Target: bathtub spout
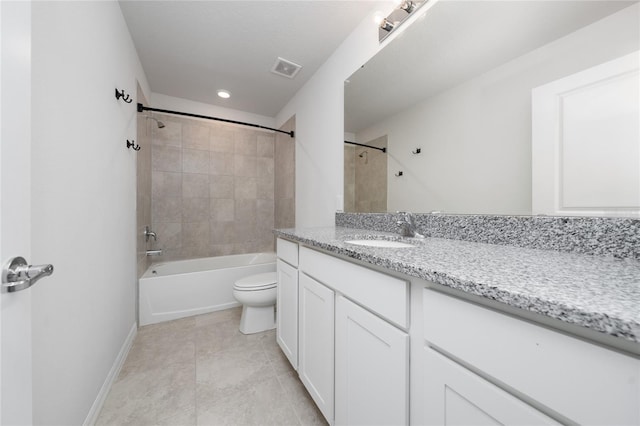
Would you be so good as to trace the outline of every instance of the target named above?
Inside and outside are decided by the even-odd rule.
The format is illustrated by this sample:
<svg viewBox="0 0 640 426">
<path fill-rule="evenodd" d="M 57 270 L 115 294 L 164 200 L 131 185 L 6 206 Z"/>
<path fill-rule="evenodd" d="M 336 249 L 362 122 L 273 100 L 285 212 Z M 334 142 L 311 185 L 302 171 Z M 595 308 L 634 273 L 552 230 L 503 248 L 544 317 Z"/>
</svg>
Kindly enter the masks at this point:
<svg viewBox="0 0 640 426">
<path fill-rule="evenodd" d="M 162 250 L 160 249 L 156 250 L 147 250 L 146 253 L 147 256 L 161 256 L 162 254 Z"/>
</svg>

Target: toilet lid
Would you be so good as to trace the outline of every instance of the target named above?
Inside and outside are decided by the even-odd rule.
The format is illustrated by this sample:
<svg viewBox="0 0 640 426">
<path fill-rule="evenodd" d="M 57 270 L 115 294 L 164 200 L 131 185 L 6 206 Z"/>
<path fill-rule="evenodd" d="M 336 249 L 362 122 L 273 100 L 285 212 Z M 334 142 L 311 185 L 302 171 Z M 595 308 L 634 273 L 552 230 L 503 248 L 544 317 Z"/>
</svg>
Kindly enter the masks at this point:
<svg viewBox="0 0 640 426">
<path fill-rule="evenodd" d="M 269 273 L 264 273 L 252 275 L 241 279 L 235 282 L 234 288 L 242 290 L 258 290 L 273 287 L 277 284 L 277 276 L 276 272 L 267 272 Z"/>
</svg>

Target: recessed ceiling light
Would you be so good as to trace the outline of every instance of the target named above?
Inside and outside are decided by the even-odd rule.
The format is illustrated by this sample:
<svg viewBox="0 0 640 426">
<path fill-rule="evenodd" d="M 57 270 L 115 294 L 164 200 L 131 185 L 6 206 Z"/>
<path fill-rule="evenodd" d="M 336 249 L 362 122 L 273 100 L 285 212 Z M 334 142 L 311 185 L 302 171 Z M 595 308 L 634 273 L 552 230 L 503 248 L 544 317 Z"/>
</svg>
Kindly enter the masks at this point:
<svg viewBox="0 0 640 426">
<path fill-rule="evenodd" d="M 224 99 L 230 98 L 231 94 L 226 90 L 218 90 L 217 93 L 218 96 Z"/>
</svg>

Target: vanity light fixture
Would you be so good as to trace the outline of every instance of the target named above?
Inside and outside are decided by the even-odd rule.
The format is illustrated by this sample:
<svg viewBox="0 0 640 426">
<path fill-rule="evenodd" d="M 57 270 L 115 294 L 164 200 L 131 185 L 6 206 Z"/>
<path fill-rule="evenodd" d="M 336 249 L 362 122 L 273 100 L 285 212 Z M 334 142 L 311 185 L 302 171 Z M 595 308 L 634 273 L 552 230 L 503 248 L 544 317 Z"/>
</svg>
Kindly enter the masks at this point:
<svg viewBox="0 0 640 426">
<path fill-rule="evenodd" d="M 381 42 L 400 26 L 410 16 L 423 5 L 429 1 L 427 0 L 396 0 L 397 7 L 385 18 L 379 16 L 379 14 L 374 15 L 374 19 L 379 27 L 378 35 L 379 37 L 379 42 Z"/>
<path fill-rule="evenodd" d="M 380 24 L 380 28 L 385 31 L 389 32 L 394 29 L 395 25 L 386 18 L 383 18 L 382 22 Z"/>
<path fill-rule="evenodd" d="M 230 98 L 231 94 L 226 90 L 219 90 L 218 89 L 217 94 L 220 98 L 226 99 Z"/>
<path fill-rule="evenodd" d="M 416 3 L 415 5 L 414 1 L 408 0 L 404 0 L 399 7 L 399 9 L 404 10 L 407 14 L 411 14 L 415 9 L 416 7 Z"/>
</svg>

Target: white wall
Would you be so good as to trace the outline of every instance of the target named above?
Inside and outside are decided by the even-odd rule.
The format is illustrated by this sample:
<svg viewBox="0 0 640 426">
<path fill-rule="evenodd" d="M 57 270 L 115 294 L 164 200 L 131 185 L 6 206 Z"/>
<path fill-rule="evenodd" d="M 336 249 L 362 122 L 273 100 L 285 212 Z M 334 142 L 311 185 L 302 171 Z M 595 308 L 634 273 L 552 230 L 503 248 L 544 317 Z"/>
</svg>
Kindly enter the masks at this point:
<svg viewBox="0 0 640 426">
<path fill-rule="evenodd" d="M 381 46 L 378 42 L 378 29 L 373 20 L 374 9 L 360 24 L 305 85 L 276 116 L 276 122 L 279 126 L 295 115 L 296 121 L 296 226 L 325 226 L 333 224 L 335 211 L 342 208 L 343 186 L 344 92 L 344 81 L 379 50 L 402 31 L 397 31 L 395 36 L 389 37 Z M 387 9 L 380 9 L 385 15 L 392 9 L 391 1 Z M 411 20 L 418 19 L 416 14 Z"/>
<path fill-rule="evenodd" d="M 357 141 L 362 143 L 387 133 L 389 140 L 388 211 L 404 210 L 426 212 L 435 210 L 450 213 L 531 214 L 531 89 L 546 83 L 624 55 L 640 48 L 640 36 L 638 29 L 640 6 L 636 4 L 604 19 L 499 67 L 448 91 L 439 94 L 385 121 L 357 134 Z M 422 147 L 422 155 L 412 155 L 411 151 L 418 147 Z M 393 175 L 401 169 L 405 176 L 398 178 Z"/>
<path fill-rule="evenodd" d="M 275 118 L 236 110 L 175 97 L 157 93 L 151 93 L 150 105 L 145 105 L 155 108 L 172 110 L 176 111 L 227 119 L 236 121 L 240 121 L 275 128 Z"/>
<path fill-rule="evenodd" d="M 32 263 L 54 263 L 55 273 L 33 288 L 33 350 L 34 424 L 83 424 L 121 348 L 135 325 L 136 257 L 136 192 L 135 152 L 125 148 L 125 141 L 136 137 L 136 103 L 126 104 L 114 98 L 114 88 L 124 89 L 135 97 L 137 79 L 148 97 L 149 88 L 117 1 L 95 2 L 34 2 L 32 20 L 32 121 L 33 125 L 32 162 Z"/>
</svg>

